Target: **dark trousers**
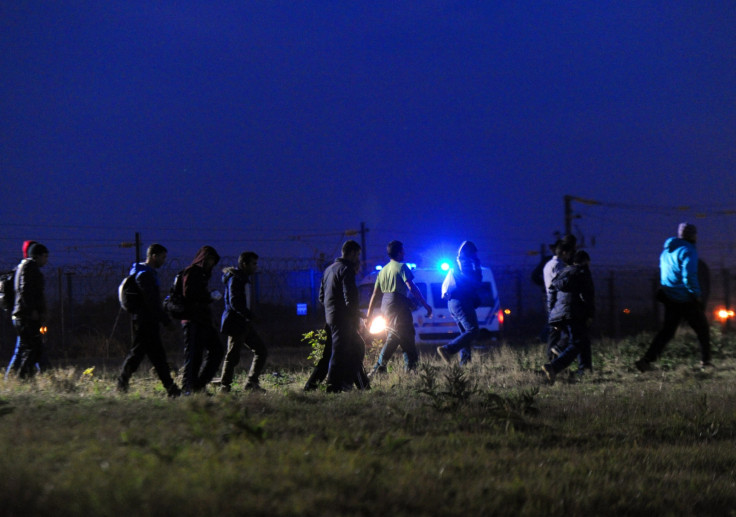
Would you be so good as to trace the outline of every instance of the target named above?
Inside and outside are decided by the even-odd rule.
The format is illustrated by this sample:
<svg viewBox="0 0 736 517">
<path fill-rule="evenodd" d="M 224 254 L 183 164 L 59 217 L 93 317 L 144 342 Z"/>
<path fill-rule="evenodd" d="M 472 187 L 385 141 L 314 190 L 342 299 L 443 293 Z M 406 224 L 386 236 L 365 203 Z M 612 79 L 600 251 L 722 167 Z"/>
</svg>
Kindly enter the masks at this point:
<svg viewBox="0 0 736 517">
<path fill-rule="evenodd" d="M 588 329 L 584 321 L 566 320 L 559 322 L 555 322 L 553 325 L 558 328 L 562 336 L 567 338 L 567 345 L 561 352 L 559 356 L 550 363 L 555 373 L 558 373 L 566 368 L 579 356 L 579 371 L 592 370 L 592 357 L 591 344 Z"/>
<path fill-rule="evenodd" d="M 328 325 L 332 351 L 329 361 L 327 376 L 327 392 L 337 392 L 350 390 L 355 384 L 360 390 L 368 387 L 367 380 L 363 368 L 363 361 L 365 353 L 365 346 L 362 339 L 352 324 L 342 325 L 332 323 Z"/>
<path fill-rule="evenodd" d="M 403 295 L 396 293 L 384 293 L 381 308 L 388 330 L 386 341 L 379 355 L 376 368 L 385 366 L 399 346 L 403 349 L 405 370 L 414 370 L 418 362 L 418 353 L 415 341 L 415 333 L 412 315 L 408 300 Z"/>
<path fill-rule="evenodd" d="M 254 353 L 247 379 L 247 385 L 258 385 L 260 375 L 263 370 L 268 354 L 265 344 L 252 326 L 248 325 L 245 331 L 239 334 L 228 336 L 228 347 L 223 366 L 221 381 L 222 386 L 230 387 L 234 376 L 234 369 L 239 364 L 241 355 L 241 350 L 244 346 Z"/>
<path fill-rule="evenodd" d="M 184 372 L 182 382 L 182 391 L 187 392 L 200 391 L 211 381 L 219 367 L 224 354 L 223 348 L 217 330 L 210 324 L 204 324 L 192 321 L 187 321 L 182 324 L 185 344 L 184 353 Z"/>
<path fill-rule="evenodd" d="M 134 338 L 133 345 L 125 359 L 119 377 L 120 383 L 126 385 L 133 374 L 138 368 L 144 357 L 148 357 L 164 387 L 168 390 L 173 383 L 165 351 L 160 336 L 159 323 L 154 321 L 135 319 L 133 323 L 133 330 Z"/>
<path fill-rule="evenodd" d="M 711 361 L 709 326 L 704 311 L 698 302 L 694 301 L 680 303 L 667 299 L 664 302 L 665 311 L 663 327 L 654 338 L 643 358 L 650 362 L 656 361 L 662 353 L 666 345 L 674 336 L 681 321 L 685 320 L 695 332 L 700 345 L 702 362 L 707 362 Z"/>
<path fill-rule="evenodd" d="M 32 377 L 36 372 L 36 364 L 41 361 L 43 353 L 43 337 L 41 333 L 41 326 L 38 320 L 14 319 L 13 323 L 18 335 L 19 341 L 17 354 L 18 368 L 18 374 L 20 378 L 25 378 Z"/>
</svg>

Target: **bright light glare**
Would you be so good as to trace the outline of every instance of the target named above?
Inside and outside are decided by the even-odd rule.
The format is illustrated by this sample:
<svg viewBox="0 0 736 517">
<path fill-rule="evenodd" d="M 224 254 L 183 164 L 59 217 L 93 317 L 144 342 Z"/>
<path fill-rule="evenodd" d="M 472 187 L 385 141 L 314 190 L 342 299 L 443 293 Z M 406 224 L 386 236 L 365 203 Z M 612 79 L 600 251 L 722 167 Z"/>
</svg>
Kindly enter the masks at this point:
<svg viewBox="0 0 736 517">
<path fill-rule="evenodd" d="M 385 319 L 381 316 L 376 316 L 372 321 L 370 325 L 370 329 L 369 330 L 370 334 L 380 334 L 386 330 L 386 324 Z"/>
<path fill-rule="evenodd" d="M 406 264 L 409 269 L 413 270 L 417 268 L 417 264 L 415 263 L 409 263 L 407 262 Z"/>
<path fill-rule="evenodd" d="M 376 265 L 375 268 L 376 271 L 381 271 L 383 268 L 383 266 L 381 265 Z"/>
<path fill-rule="evenodd" d="M 716 314 L 719 319 L 723 321 L 724 321 L 730 318 L 734 318 L 735 314 L 733 310 L 721 309 L 719 309 Z"/>
<path fill-rule="evenodd" d="M 450 264 L 447 262 L 442 262 L 440 265 L 440 269 L 443 271 L 448 271 L 450 268 Z"/>
</svg>

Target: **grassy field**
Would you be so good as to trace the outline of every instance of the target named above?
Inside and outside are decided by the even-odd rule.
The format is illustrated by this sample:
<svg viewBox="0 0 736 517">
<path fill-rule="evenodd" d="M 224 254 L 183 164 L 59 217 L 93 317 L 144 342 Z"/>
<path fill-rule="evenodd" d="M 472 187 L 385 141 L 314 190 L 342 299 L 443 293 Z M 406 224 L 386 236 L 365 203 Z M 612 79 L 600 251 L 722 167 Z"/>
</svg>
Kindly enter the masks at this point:
<svg viewBox="0 0 736 517">
<path fill-rule="evenodd" d="M 576 383 L 562 376 L 550 387 L 537 373 L 543 361 L 542 345 L 503 346 L 476 357 L 469 368 L 446 367 L 427 356 L 416 374 L 400 373 L 399 362 L 367 392 L 343 393 L 301 392 L 309 370 L 306 347 L 296 350 L 275 349 L 263 382 L 266 394 L 243 393 L 236 384 L 233 391 L 169 400 L 146 366 L 133 377 L 130 394 L 116 394 L 113 371 L 66 368 L 50 372 L 27 384 L 13 379 L 0 383 L 0 515 L 124 515 L 507 515 L 736 515 L 736 338 L 713 331 L 715 371 L 700 372 L 694 336 L 684 332 L 669 347 L 657 370 L 640 375 L 632 366 L 650 336 L 594 343 L 594 373 Z"/>
</svg>

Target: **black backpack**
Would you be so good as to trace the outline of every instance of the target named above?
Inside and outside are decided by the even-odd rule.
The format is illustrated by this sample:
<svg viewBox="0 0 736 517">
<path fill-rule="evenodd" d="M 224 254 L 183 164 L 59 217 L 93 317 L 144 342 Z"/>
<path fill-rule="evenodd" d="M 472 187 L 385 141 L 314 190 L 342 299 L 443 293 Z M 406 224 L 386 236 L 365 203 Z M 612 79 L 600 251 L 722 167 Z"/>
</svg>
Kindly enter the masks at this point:
<svg viewBox="0 0 736 517">
<path fill-rule="evenodd" d="M 12 312 L 15 304 L 15 280 L 16 268 L 11 271 L 0 274 L 0 308 L 7 312 Z"/>
<path fill-rule="evenodd" d="M 137 272 L 125 277 L 118 286 L 118 296 L 121 307 L 129 313 L 136 314 L 140 311 L 143 305 L 143 294 L 136 281 Z"/>
<path fill-rule="evenodd" d="M 170 294 L 164 299 L 163 306 L 165 310 L 173 320 L 183 320 L 188 318 L 185 301 L 183 293 L 183 278 L 184 270 L 177 273 L 170 289 Z"/>
</svg>

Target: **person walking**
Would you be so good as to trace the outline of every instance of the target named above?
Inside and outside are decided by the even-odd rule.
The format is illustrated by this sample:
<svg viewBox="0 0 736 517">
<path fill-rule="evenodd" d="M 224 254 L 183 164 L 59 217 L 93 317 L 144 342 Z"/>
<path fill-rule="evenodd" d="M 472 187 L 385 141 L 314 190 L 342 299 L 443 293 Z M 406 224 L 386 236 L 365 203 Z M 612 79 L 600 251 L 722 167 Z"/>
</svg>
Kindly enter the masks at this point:
<svg viewBox="0 0 736 517">
<path fill-rule="evenodd" d="M 635 366 L 641 373 L 652 369 L 652 363 L 659 358 L 667 344 L 674 336 L 681 321 L 685 320 L 695 332 L 700 346 L 702 368 L 712 367 L 709 330 L 698 275 L 698 266 L 699 260 L 696 246 L 697 230 L 694 225 L 684 222 L 678 225 L 677 237 L 668 238 L 660 255 L 660 287 L 656 298 L 664 304 L 664 321 L 661 330 L 656 334 L 644 356 L 635 362 Z"/>
<path fill-rule="evenodd" d="M 182 382 L 182 390 L 186 396 L 203 391 L 214 376 L 223 357 L 224 351 L 217 331 L 213 324 L 210 306 L 213 301 L 221 297 L 217 291 L 211 293 L 207 287 L 214 267 L 221 258 L 212 246 L 202 246 L 191 263 L 182 273 L 182 290 L 186 312 L 186 318 L 182 320 L 185 344 L 184 351 L 184 370 Z"/>
<path fill-rule="evenodd" d="M 160 334 L 160 325 L 173 330 L 173 323 L 163 309 L 160 294 L 160 287 L 157 270 L 165 263 L 167 256 L 167 250 L 163 245 L 156 243 L 150 245 L 147 250 L 145 262 L 133 263 L 129 275 L 135 275 L 134 279 L 140 293 L 142 302 L 138 310 L 132 315 L 133 327 L 133 345 L 123 363 L 117 382 L 117 389 L 121 392 L 127 392 L 129 388 L 129 379 L 138 368 L 145 355 L 149 358 L 163 386 L 170 397 L 175 397 L 181 395 L 181 390 L 173 381 Z"/>
<path fill-rule="evenodd" d="M 554 382 L 556 376 L 573 362 L 579 356 L 579 375 L 592 370 L 592 359 L 589 329 L 595 314 L 594 285 L 589 268 L 590 260 L 589 253 L 578 249 L 573 258 L 573 264 L 565 268 L 557 274 L 550 284 L 549 323 L 559 329 L 566 339 L 566 346 L 553 360 L 542 367 L 549 381 Z"/>
<path fill-rule="evenodd" d="M 324 272 L 320 288 L 319 299 L 324 308 L 328 334 L 331 340 L 331 351 L 327 374 L 327 391 L 333 393 L 351 390 L 354 384 L 361 389 L 367 389 L 362 376 L 365 347 L 359 332 L 361 321 L 359 305 L 359 295 L 355 277 L 360 261 L 361 247 L 355 240 L 348 240 L 342 245 L 341 255 Z"/>
<path fill-rule="evenodd" d="M 15 302 L 12 314 L 12 321 L 18 335 L 19 343 L 17 352 L 18 370 L 18 376 L 22 379 L 32 377 L 36 372 L 36 364 L 42 361 L 47 307 L 44 289 L 44 277 L 40 269 L 48 263 L 49 252 L 45 245 L 35 242 L 28 247 L 28 258 L 23 259 L 17 267 L 14 278 L 15 294 Z"/>
<path fill-rule="evenodd" d="M 437 353 L 445 363 L 450 364 L 450 357 L 459 352 L 460 356 L 460 365 L 466 365 L 471 359 L 472 344 L 479 335 L 479 327 L 476 309 L 480 304 L 478 290 L 482 282 L 482 271 L 476 245 L 470 241 L 464 241 L 459 248 L 456 261 L 457 269 L 450 269 L 442 285 L 442 298 L 447 300 L 449 311 L 461 331 L 460 335 L 445 345 L 437 347 Z"/>
<path fill-rule="evenodd" d="M 386 365 L 399 346 L 403 349 L 405 370 L 410 371 L 416 368 L 418 361 L 418 352 L 416 347 L 411 305 L 408 297 L 410 293 L 422 304 L 426 311 L 428 319 L 432 314 L 432 310 L 413 281 L 414 276 L 408 266 L 403 262 L 405 256 L 403 244 L 395 240 L 388 243 L 387 251 L 390 261 L 379 272 L 369 304 L 366 317 L 369 322 L 373 313 L 380 300 L 382 313 L 385 318 L 388 332 L 387 337 L 376 364 L 369 375 L 374 375 L 386 372 Z"/>
<path fill-rule="evenodd" d="M 259 377 L 264 368 L 268 353 L 264 342 L 253 326 L 253 314 L 248 306 L 247 290 L 252 283 L 252 279 L 258 268 L 258 255 L 250 250 L 240 254 L 237 267 L 228 267 L 223 269 L 222 280 L 226 287 L 224 296 L 225 306 L 221 322 L 221 332 L 227 336 L 227 351 L 223 365 L 222 373 L 220 382 L 222 391 L 230 392 L 235 368 L 240 362 L 241 348 L 246 347 L 254 353 L 244 389 L 254 391 L 264 391 L 259 382 Z"/>
</svg>

